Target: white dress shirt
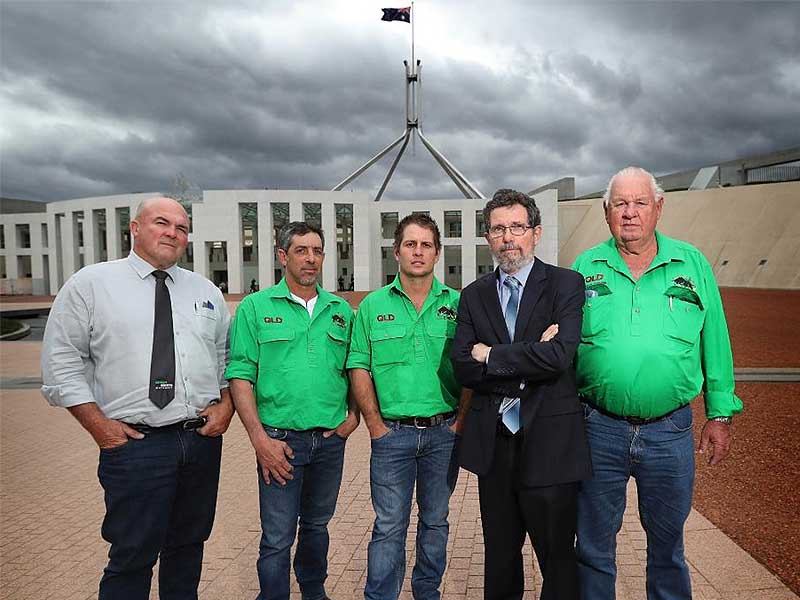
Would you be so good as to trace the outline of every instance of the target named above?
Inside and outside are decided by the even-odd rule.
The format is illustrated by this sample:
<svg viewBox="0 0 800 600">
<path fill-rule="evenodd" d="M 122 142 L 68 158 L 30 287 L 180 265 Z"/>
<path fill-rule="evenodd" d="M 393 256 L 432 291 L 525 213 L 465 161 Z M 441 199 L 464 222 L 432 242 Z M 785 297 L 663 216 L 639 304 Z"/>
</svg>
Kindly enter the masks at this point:
<svg viewBox="0 0 800 600">
<path fill-rule="evenodd" d="M 166 280 L 171 300 L 176 361 L 175 398 L 161 410 L 149 400 L 149 382 L 153 339 L 155 280 L 151 273 L 156 269 L 132 251 L 127 258 L 88 266 L 71 276 L 55 298 L 45 329 L 42 354 L 43 396 L 54 406 L 69 407 L 85 403 L 96 403 L 105 416 L 130 423 L 163 426 L 194 417 L 220 396 L 220 390 L 228 385 L 224 375 L 227 359 L 227 338 L 230 316 L 220 290 L 204 277 L 176 266 L 166 270 L 169 276 Z"/>
</svg>

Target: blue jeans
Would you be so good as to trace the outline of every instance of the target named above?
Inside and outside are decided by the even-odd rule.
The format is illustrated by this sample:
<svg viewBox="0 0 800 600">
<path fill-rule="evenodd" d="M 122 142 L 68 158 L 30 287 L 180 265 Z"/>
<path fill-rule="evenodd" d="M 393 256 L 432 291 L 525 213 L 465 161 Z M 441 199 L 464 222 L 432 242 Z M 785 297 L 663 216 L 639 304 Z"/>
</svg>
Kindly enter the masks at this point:
<svg viewBox="0 0 800 600">
<path fill-rule="evenodd" d="M 153 566 L 159 558 L 159 595 L 162 600 L 196 600 L 201 570 L 204 544 L 211 532 L 215 513 L 221 456 L 222 437 L 206 437 L 197 433 L 173 427 L 148 430 L 142 440 L 131 439 L 120 447 L 100 451 L 98 476 L 105 493 L 106 514 L 102 526 L 102 537 L 110 543 L 109 560 L 100 583 L 99 600 L 145 600 L 149 598 Z"/>
<path fill-rule="evenodd" d="M 294 458 L 288 460 L 293 467 L 292 478 L 283 486 L 273 481 L 267 486 L 259 469 L 259 498 L 262 533 L 257 564 L 260 592 L 256 600 L 288 600 L 290 592 L 290 551 L 297 534 L 298 542 L 294 559 L 294 570 L 304 600 L 320 600 L 326 597 L 324 585 L 327 575 L 327 557 L 329 546 L 328 524 L 334 514 L 341 481 L 344 456 L 345 440 L 335 434 L 325 438 L 321 430 L 299 431 L 277 429 L 265 426 L 265 430 L 270 437 L 286 442 L 294 452 Z"/>
<path fill-rule="evenodd" d="M 585 423 L 590 446 L 594 473 L 593 479 L 583 482 L 578 501 L 577 550 L 579 580 L 583 600 L 613 600 L 615 596 L 616 563 L 616 536 L 621 527 L 626 501 L 626 486 L 631 475 L 636 480 L 640 521 L 646 533 L 647 543 L 647 600 L 691 600 L 690 577 L 684 557 L 683 527 L 691 509 L 694 475 L 694 449 L 691 407 L 687 405 L 659 421 L 643 425 L 632 425 L 624 421 L 611 418 L 584 404 Z"/>
<path fill-rule="evenodd" d="M 418 513 L 416 545 L 416 562 L 412 574 L 412 593 L 415 600 L 437 600 L 440 596 L 439 587 L 446 565 L 446 548 L 449 531 L 448 517 L 450 496 L 455 486 L 458 472 L 456 436 L 450 428 L 454 421 L 453 417 L 441 425 L 425 428 L 401 425 L 394 421 L 384 421 L 390 432 L 371 442 L 370 479 L 372 502 L 376 515 L 371 542 L 368 547 L 368 571 L 364 594 L 367 600 L 395 600 L 400 594 L 405 572 L 406 544 L 414 487 L 416 482 Z"/>
</svg>

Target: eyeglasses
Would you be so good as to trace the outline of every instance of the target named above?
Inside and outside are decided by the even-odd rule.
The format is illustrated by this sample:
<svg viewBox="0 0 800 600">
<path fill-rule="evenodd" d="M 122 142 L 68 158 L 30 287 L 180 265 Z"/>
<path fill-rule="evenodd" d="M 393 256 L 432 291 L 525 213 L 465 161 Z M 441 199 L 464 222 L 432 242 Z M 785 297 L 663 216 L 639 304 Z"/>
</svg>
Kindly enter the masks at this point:
<svg viewBox="0 0 800 600">
<path fill-rule="evenodd" d="M 495 225 L 488 229 L 488 236 L 494 239 L 503 237 L 507 229 L 514 236 L 523 236 L 529 229 L 533 229 L 533 227 L 529 225 L 514 224 L 509 226 Z"/>
</svg>

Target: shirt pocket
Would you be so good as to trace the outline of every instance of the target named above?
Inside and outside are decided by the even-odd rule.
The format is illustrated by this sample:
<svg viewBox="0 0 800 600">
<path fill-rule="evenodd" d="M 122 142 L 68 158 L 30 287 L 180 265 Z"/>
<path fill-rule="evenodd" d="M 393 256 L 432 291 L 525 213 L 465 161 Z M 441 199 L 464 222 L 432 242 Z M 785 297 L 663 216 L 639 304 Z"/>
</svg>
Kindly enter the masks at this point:
<svg viewBox="0 0 800 600">
<path fill-rule="evenodd" d="M 373 366 L 377 366 L 404 363 L 407 362 L 408 345 L 405 340 L 406 329 L 405 325 L 397 324 L 393 325 L 371 330 L 369 334 L 372 354 L 372 362 Z"/>
<path fill-rule="evenodd" d="M 704 322 L 705 314 L 700 298 L 694 291 L 682 288 L 679 294 L 675 292 L 674 286 L 665 292 L 664 301 L 666 305 L 664 312 L 663 332 L 666 338 L 691 346 L 697 343 Z"/>
<path fill-rule="evenodd" d="M 586 296 L 583 311 L 583 315 L 581 333 L 582 338 L 590 338 L 600 336 L 607 333 L 609 326 L 610 313 L 612 304 L 613 296 L 612 290 L 605 284 L 601 284 L 586 289 Z"/>
<path fill-rule="evenodd" d="M 259 331 L 257 339 L 259 347 L 259 369 L 269 370 L 284 369 L 290 368 L 292 365 L 289 361 L 295 333 L 291 328 L 284 326 L 277 326 L 271 325 Z"/>
<path fill-rule="evenodd" d="M 450 363 L 449 357 L 449 353 L 453 338 L 455 334 L 456 323 L 445 319 L 435 319 L 428 323 L 425 330 L 428 338 L 428 345 L 431 352 L 430 359 L 443 362 Z"/>
<path fill-rule="evenodd" d="M 195 331 L 197 331 L 201 337 L 214 343 L 216 339 L 216 332 L 218 315 L 215 311 L 204 309 L 200 309 L 194 316 L 194 321 Z"/>
<path fill-rule="evenodd" d="M 347 343 L 346 330 L 334 325 L 327 332 L 327 337 L 328 355 L 329 363 L 334 371 L 341 372 L 344 370 L 347 352 Z"/>
</svg>

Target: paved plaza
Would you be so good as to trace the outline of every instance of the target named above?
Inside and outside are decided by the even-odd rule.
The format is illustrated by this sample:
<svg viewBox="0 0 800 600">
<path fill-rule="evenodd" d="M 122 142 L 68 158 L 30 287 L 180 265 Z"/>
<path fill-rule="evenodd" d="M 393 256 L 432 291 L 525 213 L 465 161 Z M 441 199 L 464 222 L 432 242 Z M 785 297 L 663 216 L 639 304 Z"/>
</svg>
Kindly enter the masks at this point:
<svg viewBox="0 0 800 600">
<path fill-rule="evenodd" d="M 94 443 L 67 411 L 49 407 L 33 384 L 39 376 L 38 360 L 41 342 L 0 342 L 0 377 L 5 383 L 0 404 L 0 597 L 9 600 L 86 600 L 96 597 L 97 582 L 108 550 L 99 533 L 103 510 L 102 492 L 96 477 L 98 451 Z M 255 565 L 259 535 L 256 470 L 253 454 L 242 426 L 235 417 L 224 443 L 223 463 L 216 523 L 206 553 L 199 597 L 204 600 L 254 599 L 257 589 Z M 373 514 L 369 491 L 369 438 L 363 424 L 348 441 L 344 476 L 336 514 L 332 522 L 328 593 L 335 600 L 362 597 Z M 799 598 L 699 513 L 694 510 L 687 524 L 687 551 L 696 599 L 753 600 L 786 600 Z M 451 503 L 451 529 L 443 594 L 444 600 L 483 597 L 483 551 L 476 476 L 462 470 Z M 635 487 L 631 487 L 627 512 L 618 544 L 618 600 L 644 600 L 645 543 L 636 513 Z M 541 579 L 527 544 L 529 599 L 537 598 Z M 413 564 L 415 521 L 413 517 L 407 545 L 408 566 Z M 411 599 L 408 567 L 402 597 Z M 299 598 L 295 583 L 292 596 Z M 151 598 L 157 598 L 156 584 Z"/>
</svg>

